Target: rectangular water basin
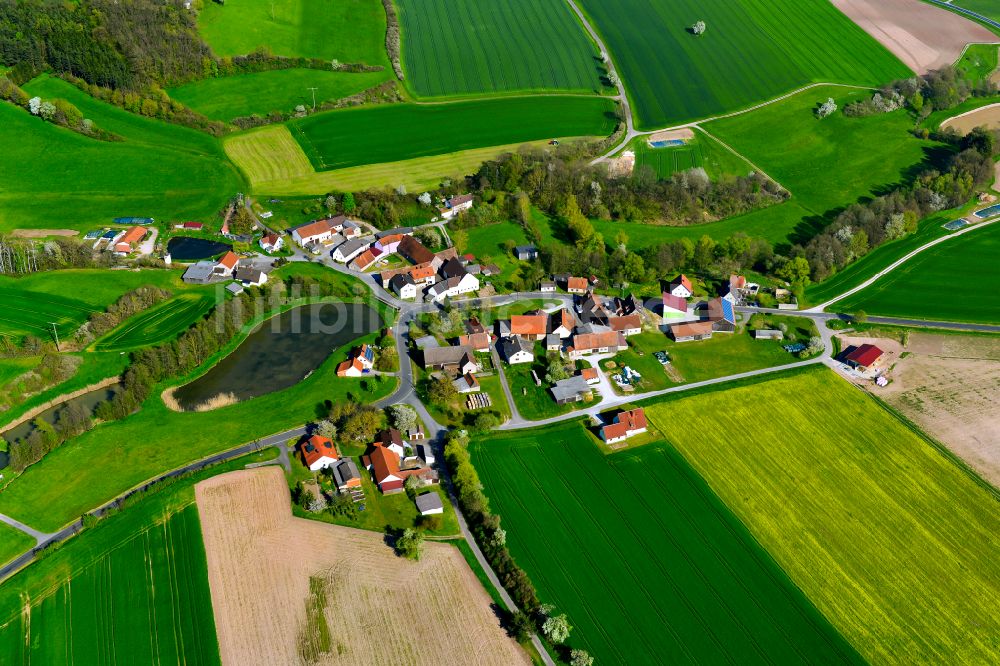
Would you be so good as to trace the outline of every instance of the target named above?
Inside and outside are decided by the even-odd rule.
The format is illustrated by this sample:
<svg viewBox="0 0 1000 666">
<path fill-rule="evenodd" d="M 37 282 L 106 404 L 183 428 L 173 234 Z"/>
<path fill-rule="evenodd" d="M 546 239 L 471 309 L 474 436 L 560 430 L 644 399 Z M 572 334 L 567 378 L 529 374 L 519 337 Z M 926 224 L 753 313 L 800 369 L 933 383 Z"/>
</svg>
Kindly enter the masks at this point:
<svg viewBox="0 0 1000 666">
<path fill-rule="evenodd" d="M 975 212 L 974 215 L 979 218 L 984 219 L 998 215 L 1000 215 L 1000 204 L 996 204 L 985 209 Z"/>
</svg>

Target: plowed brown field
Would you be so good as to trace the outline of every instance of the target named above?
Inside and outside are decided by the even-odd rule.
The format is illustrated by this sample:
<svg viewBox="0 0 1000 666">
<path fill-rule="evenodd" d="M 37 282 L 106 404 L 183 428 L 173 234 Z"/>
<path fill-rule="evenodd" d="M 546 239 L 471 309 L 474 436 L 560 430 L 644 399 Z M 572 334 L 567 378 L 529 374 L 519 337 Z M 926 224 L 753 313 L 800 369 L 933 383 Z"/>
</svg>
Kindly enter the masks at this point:
<svg viewBox="0 0 1000 666">
<path fill-rule="evenodd" d="M 280 468 L 272 467 L 223 474 L 198 484 L 195 490 L 207 555 L 212 599 L 223 664 L 432 664 L 530 664 L 523 650 L 504 633 L 490 607 L 490 599 L 456 548 L 446 544 L 427 543 L 421 561 L 413 562 L 396 557 L 379 534 L 292 517 L 287 486 Z M 301 636 L 310 634 L 306 607 L 311 594 L 310 579 L 325 579 L 326 618 L 331 650 L 308 662 L 301 655 Z"/>
</svg>

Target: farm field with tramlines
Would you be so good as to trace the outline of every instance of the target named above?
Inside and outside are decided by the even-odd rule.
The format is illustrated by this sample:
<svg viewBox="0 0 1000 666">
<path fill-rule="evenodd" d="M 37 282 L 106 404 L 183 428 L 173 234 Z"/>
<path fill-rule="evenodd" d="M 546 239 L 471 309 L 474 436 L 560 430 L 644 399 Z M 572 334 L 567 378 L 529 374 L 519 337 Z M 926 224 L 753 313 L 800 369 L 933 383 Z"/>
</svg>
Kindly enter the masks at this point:
<svg viewBox="0 0 1000 666">
<path fill-rule="evenodd" d="M 815 82 L 831 82 L 876 86 L 911 74 L 899 60 L 825 0 L 622 0 L 613 3 L 602 0 L 581 0 L 580 5 L 604 39 L 629 94 L 638 125 L 645 129 L 737 110 Z M 696 36 L 686 30 L 698 20 L 706 22 L 706 33 Z"/>
<path fill-rule="evenodd" d="M 818 612 L 673 448 L 659 443 L 605 457 L 578 421 L 537 430 L 491 435 L 474 444 L 473 459 L 494 511 L 502 517 L 511 554 L 533 580 L 542 602 L 553 602 L 574 626 L 573 643 L 582 645 L 602 664 L 703 663 L 800 663 L 811 660 L 818 662 L 862 663 L 859 657 Z"/>
<path fill-rule="evenodd" d="M 129 318 L 93 345 L 94 351 L 122 351 L 157 344 L 174 338 L 193 324 L 197 319 L 206 314 L 215 303 L 215 295 L 209 291 L 202 290 L 197 292 L 181 294 Z"/>
<path fill-rule="evenodd" d="M 540 90 L 563 90 L 600 92 L 602 67 L 597 50 L 564 0 L 509 0 L 503 3 L 444 0 L 401 0 L 397 2 L 402 32 L 403 60 L 407 86 L 420 96 L 436 96 Z M 453 26 L 444 40 L 441 31 L 444 26 Z"/>
<path fill-rule="evenodd" d="M 472 149 L 557 137 L 608 135 L 614 128 L 614 104 L 611 100 L 594 97 L 551 97 L 510 98 L 424 105 L 406 104 L 386 105 L 322 113 L 289 123 L 291 131 L 316 169 L 325 170 L 402 160 Z"/>
<path fill-rule="evenodd" d="M 841 311 L 854 312 L 860 310 L 873 314 L 921 319 L 925 318 L 993 324 L 1000 323 L 1000 301 L 997 297 L 995 289 L 1000 277 L 1000 264 L 996 261 L 1000 253 L 1000 221 L 987 228 L 973 231 L 955 239 L 951 239 L 923 252 L 866 288 L 837 303 L 835 307 Z"/>
<path fill-rule="evenodd" d="M 910 663 L 994 664 L 1000 656 L 1000 619 L 994 611 L 1000 592 L 1000 572 L 995 565 L 1000 552 L 1000 497 L 995 489 L 965 472 L 948 457 L 864 393 L 821 366 L 750 385 L 664 401 L 645 408 L 653 424 L 676 447 L 825 616 L 872 663 L 894 662 L 903 654 Z"/>
<path fill-rule="evenodd" d="M 219 660 L 198 512 L 193 504 L 181 509 L 161 507 L 155 500 L 79 537 L 58 552 L 5 582 L 0 591 L 0 662 L 7 664 L 187 663 L 212 664 Z"/>
<path fill-rule="evenodd" d="M 73 103 L 101 129 L 120 135 L 124 141 L 100 141 L 44 122 L 6 103 L 0 105 L 0 145 L 4 145 L 4 159 L 0 160 L 0 232 L 19 227 L 91 229 L 96 225 L 110 223 L 113 217 L 135 215 L 166 219 L 203 219 L 214 216 L 232 194 L 243 187 L 239 172 L 226 159 L 219 140 L 205 133 L 133 114 L 96 100 L 65 81 L 42 76 L 23 87 L 28 93 L 45 99 L 62 98 Z"/>
</svg>

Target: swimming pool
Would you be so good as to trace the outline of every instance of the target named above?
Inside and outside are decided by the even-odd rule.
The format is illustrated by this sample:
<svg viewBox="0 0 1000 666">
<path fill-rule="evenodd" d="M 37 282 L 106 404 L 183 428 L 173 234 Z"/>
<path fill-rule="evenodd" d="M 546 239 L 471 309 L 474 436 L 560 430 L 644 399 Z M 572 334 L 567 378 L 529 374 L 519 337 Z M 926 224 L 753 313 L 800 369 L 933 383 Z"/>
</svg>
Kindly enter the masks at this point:
<svg viewBox="0 0 1000 666">
<path fill-rule="evenodd" d="M 667 140 L 653 141 L 649 142 L 650 147 L 655 148 L 661 148 L 679 146 L 685 145 L 685 141 L 677 139 Z"/>
<path fill-rule="evenodd" d="M 968 225 L 970 223 L 964 219 L 958 219 L 949 222 L 943 225 L 944 228 L 948 230 L 956 230 Z"/>
<path fill-rule="evenodd" d="M 998 215 L 1000 215 L 1000 204 L 996 204 L 985 209 L 975 212 L 974 215 L 979 218 L 984 219 Z"/>
</svg>

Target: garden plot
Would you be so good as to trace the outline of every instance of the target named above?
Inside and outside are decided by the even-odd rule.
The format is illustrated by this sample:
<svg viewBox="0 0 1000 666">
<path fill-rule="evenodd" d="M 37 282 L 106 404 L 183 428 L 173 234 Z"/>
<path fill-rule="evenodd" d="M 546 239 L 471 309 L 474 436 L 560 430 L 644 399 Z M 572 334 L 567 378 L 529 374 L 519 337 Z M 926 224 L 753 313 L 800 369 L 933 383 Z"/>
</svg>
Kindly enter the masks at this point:
<svg viewBox="0 0 1000 666">
<path fill-rule="evenodd" d="M 324 664 L 529 664 L 526 654 L 503 631 L 490 607 L 491 599 L 457 550 L 446 544 L 428 543 L 419 563 L 397 558 L 380 534 L 292 517 L 287 486 L 280 468 L 271 467 L 222 475 L 198 484 L 195 489 L 207 552 L 210 583 L 223 664 L 296 664 L 305 661 Z"/>
</svg>

